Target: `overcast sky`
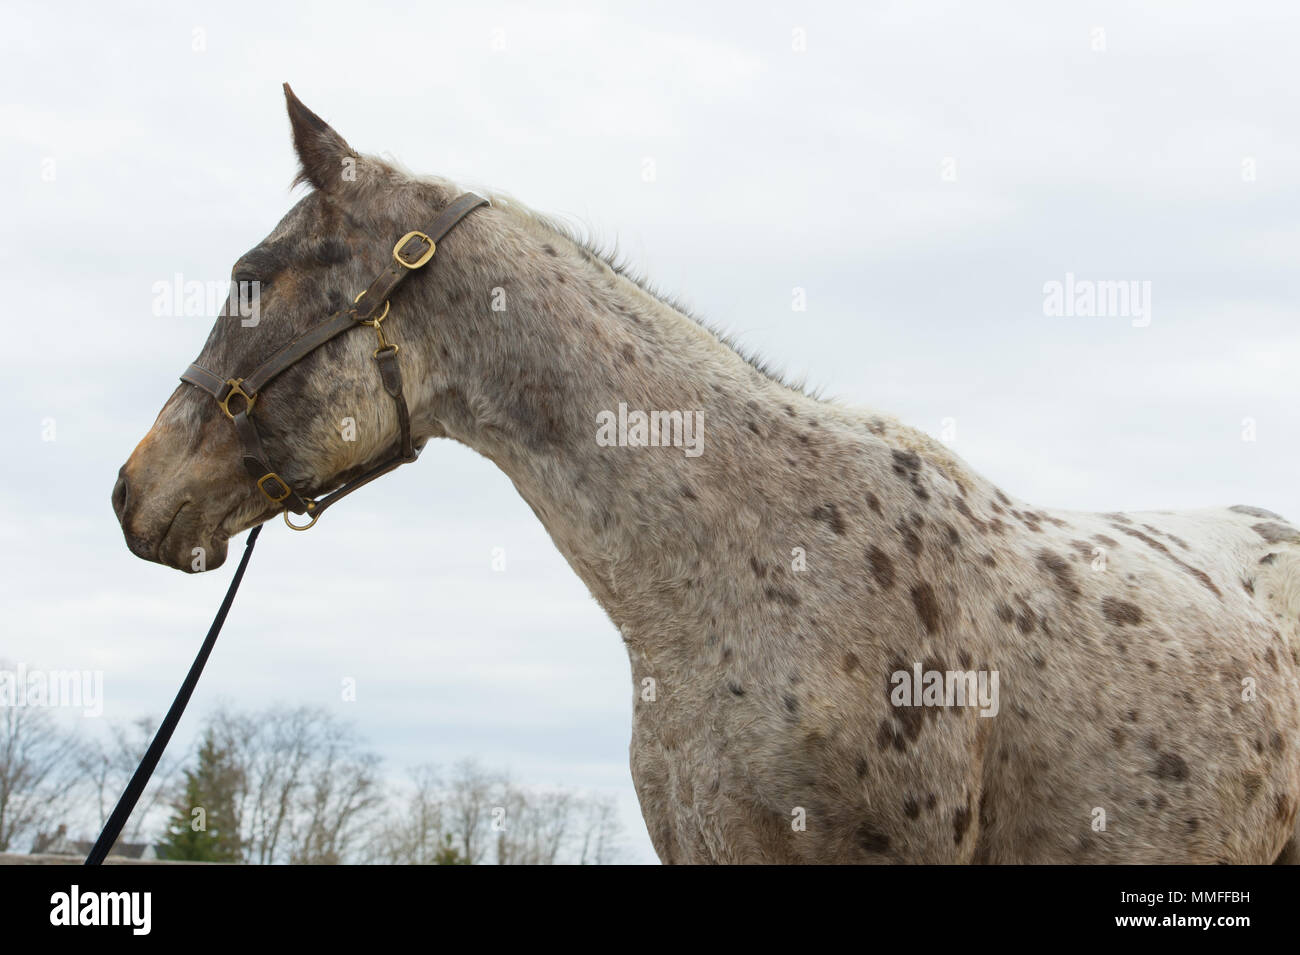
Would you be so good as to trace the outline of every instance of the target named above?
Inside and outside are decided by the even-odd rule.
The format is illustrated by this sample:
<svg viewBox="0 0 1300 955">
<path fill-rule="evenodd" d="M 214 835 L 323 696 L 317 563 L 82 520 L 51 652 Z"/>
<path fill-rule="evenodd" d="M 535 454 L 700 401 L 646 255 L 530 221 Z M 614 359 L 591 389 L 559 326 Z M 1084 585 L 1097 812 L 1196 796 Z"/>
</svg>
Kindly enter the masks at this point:
<svg viewBox="0 0 1300 955">
<path fill-rule="evenodd" d="M 223 1 L 209 4 L 6 4 L 0 16 L 0 261 L 6 293 L 3 436 L 0 657 L 38 667 L 104 670 L 107 720 L 165 711 L 234 569 L 191 578 L 129 554 L 109 504 L 114 476 L 205 339 L 213 317 L 155 317 L 153 284 L 176 275 L 224 283 L 234 261 L 289 209 L 295 166 L 280 87 L 284 80 L 358 149 L 395 157 L 414 170 L 508 192 L 537 209 L 587 225 L 705 318 L 838 400 L 881 408 L 938 437 L 946 426 L 952 449 L 1010 493 L 1041 506 L 1108 510 L 1253 504 L 1300 517 L 1300 131 L 1300 9 L 1293 3 L 984 3 L 732 3 L 574 4 L 316 3 L 293 10 Z M 221 700 L 252 708 L 273 701 L 326 705 L 357 723 L 395 777 L 414 764 L 474 756 L 523 783 L 605 791 L 620 799 L 631 860 L 654 861 L 626 768 L 632 685 L 620 638 L 501 472 L 461 446 L 436 441 L 420 459 L 335 508 L 308 536 L 270 525 L 175 746 Z M 1044 285 L 1075 280 L 1150 282 L 1150 319 L 1045 315 Z M 340 702 L 342 678 L 358 680 L 358 702 Z M 791 310 L 793 288 L 806 289 L 807 311 Z M 491 568 L 496 547 L 506 550 L 506 572 Z"/>
</svg>

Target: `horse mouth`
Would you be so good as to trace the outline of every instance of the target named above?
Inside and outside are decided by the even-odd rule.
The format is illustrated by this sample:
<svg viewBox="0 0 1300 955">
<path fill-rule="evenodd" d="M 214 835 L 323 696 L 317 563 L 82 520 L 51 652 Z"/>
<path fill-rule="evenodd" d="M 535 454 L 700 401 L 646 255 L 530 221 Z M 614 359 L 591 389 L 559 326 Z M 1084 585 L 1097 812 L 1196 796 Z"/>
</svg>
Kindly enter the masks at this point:
<svg viewBox="0 0 1300 955">
<path fill-rule="evenodd" d="M 167 526 L 150 553 L 145 553 L 133 546 L 132 550 L 140 556 L 159 564 L 190 573 L 198 573 L 221 566 L 226 556 L 228 535 L 219 530 L 209 534 L 203 524 L 202 515 L 192 501 L 185 501 L 174 512 Z"/>
<path fill-rule="evenodd" d="M 168 539 L 180 515 L 190 503 L 189 501 L 183 501 L 174 513 L 169 523 L 159 538 L 151 559 L 157 563 L 166 563 L 164 556 L 164 549 Z"/>
</svg>

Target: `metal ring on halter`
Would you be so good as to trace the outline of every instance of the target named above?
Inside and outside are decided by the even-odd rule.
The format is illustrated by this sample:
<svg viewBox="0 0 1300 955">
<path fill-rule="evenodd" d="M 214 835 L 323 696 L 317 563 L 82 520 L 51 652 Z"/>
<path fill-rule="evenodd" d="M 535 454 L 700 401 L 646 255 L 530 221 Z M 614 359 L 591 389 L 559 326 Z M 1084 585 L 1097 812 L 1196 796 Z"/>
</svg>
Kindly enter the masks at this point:
<svg viewBox="0 0 1300 955">
<path fill-rule="evenodd" d="M 286 510 L 281 512 L 285 523 L 290 529 L 297 531 L 304 531 L 311 528 L 319 518 L 319 514 L 313 516 L 309 522 L 303 525 L 296 525 L 291 522 L 289 516 L 290 512 Z M 308 515 L 315 509 L 315 502 L 307 501 Z"/>
<path fill-rule="evenodd" d="M 250 395 L 243 391 L 241 386 L 243 378 L 232 378 L 225 381 L 229 388 L 223 399 L 219 398 L 219 405 L 228 418 L 234 420 L 235 414 L 230 411 L 228 404 L 232 397 L 238 396 L 244 399 L 246 403 L 243 413 L 250 413 L 257 398 L 256 394 Z"/>
<path fill-rule="evenodd" d="M 360 324 L 366 325 L 378 328 L 380 323 L 385 319 L 390 309 L 391 303 L 386 300 L 381 314 L 377 317 L 370 320 L 361 321 Z M 358 302 L 366 294 L 364 290 L 358 294 L 354 300 L 354 304 Z"/>
</svg>

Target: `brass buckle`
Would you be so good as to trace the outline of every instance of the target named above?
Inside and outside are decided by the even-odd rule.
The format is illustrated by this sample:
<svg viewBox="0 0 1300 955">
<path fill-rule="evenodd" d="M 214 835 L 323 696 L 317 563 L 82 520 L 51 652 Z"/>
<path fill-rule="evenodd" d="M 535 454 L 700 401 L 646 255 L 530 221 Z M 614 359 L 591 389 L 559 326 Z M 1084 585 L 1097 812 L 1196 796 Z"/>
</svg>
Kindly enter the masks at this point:
<svg viewBox="0 0 1300 955">
<path fill-rule="evenodd" d="M 269 472 L 260 478 L 256 482 L 259 489 L 268 499 L 272 504 L 279 505 L 293 493 L 291 487 L 276 472 Z M 284 493 L 277 497 L 267 490 L 265 482 L 272 479 L 276 480 L 284 490 Z"/>
<path fill-rule="evenodd" d="M 404 267 L 411 270 L 418 269 L 425 265 L 434 255 L 436 247 L 432 239 L 426 234 L 417 230 L 413 230 L 402 237 L 394 247 L 393 254 L 395 260 Z M 419 237 L 429 244 L 428 250 L 413 263 L 403 259 L 399 250 L 412 239 Z"/>
<path fill-rule="evenodd" d="M 292 523 L 289 517 L 290 512 L 286 509 L 282 514 L 285 524 L 291 529 L 298 531 L 304 531 L 314 526 L 319 517 L 319 514 L 313 516 L 309 522 L 303 525 L 296 525 Z M 309 515 L 315 508 L 317 504 L 313 501 L 307 501 L 306 504 Z"/>
<path fill-rule="evenodd" d="M 224 413 L 233 421 L 235 416 L 229 408 L 228 404 L 231 397 L 238 395 L 245 400 L 246 406 L 242 413 L 250 413 L 256 399 L 256 395 L 251 396 L 242 390 L 241 385 L 243 378 L 231 378 L 226 381 L 230 388 L 226 395 L 219 403 Z"/>
</svg>

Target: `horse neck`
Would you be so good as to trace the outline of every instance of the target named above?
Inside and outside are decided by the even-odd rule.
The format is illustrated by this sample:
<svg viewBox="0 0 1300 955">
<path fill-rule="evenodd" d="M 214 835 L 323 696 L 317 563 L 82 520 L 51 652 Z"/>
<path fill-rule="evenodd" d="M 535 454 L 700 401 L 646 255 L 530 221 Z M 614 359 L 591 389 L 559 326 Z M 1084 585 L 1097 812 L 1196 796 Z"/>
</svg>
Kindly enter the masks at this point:
<svg viewBox="0 0 1300 955">
<path fill-rule="evenodd" d="M 438 356 L 422 384 L 426 392 L 415 415 L 425 434 L 452 437 L 491 459 L 506 473 L 545 526 L 563 555 L 618 624 L 629 620 L 628 607 L 654 594 L 661 597 L 709 564 L 731 559 L 719 550 L 744 544 L 729 535 L 752 534 L 761 519 L 762 495 L 751 488 L 756 476 L 772 470 L 785 452 L 783 440 L 764 440 L 770 425 L 816 403 L 763 375 L 706 329 L 619 274 L 571 240 L 539 227 L 493 225 L 491 254 L 456 253 L 450 240 L 430 307 L 436 316 L 427 323 L 437 339 L 424 349 Z M 683 431 L 660 436 L 660 446 L 635 446 L 637 412 L 680 413 Z M 661 446 L 677 435 L 692 446 Z"/>
</svg>

